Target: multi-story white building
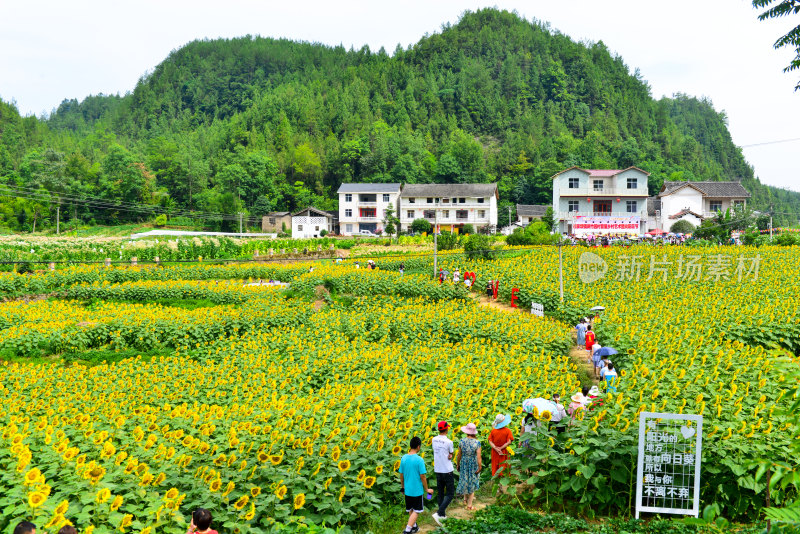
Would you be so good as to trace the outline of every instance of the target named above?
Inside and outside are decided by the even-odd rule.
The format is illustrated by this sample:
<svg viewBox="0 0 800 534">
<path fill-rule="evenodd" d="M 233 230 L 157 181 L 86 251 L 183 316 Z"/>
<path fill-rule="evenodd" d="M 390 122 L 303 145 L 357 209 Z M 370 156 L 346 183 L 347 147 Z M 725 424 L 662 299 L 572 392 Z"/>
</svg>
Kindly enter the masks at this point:
<svg viewBox="0 0 800 534">
<path fill-rule="evenodd" d="M 496 182 L 490 184 L 408 184 L 404 187 L 400 196 L 400 212 L 401 230 L 408 231 L 414 219 L 424 219 L 433 224 L 438 224 L 440 230 L 452 231 L 461 228 L 470 223 L 476 231 L 481 227 L 493 232 L 497 225 L 497 203 L 499 194 Z"/>
<path fill-rule="evenodd" d="M 648 199 L 648 173 L 635 167 L 619 170 L 604 169 L 600 170 L 572 167 L 553 175 L 553 204 L 555 227 L 560 233 L 573 234 L 578 236 L 604 234 L 642 234 L 647 231 Z"/>
<path fill-rule="evenodd" d="M 668 231 L 672 224 L 680 220 L 686 220 L 698 227 L 703 219 L 714 217 L 719 210 L 723 212 L 731 207 L 732 211 L 745 208 L 747 199 L 752 195 L 739 182 L 731 181 L 724 182 L 720 181 L 676 182 L 667 180 L 663 185 L 657 197 L 660 218 L 658 228 Z"/>
<path fill-rule="evenodd" d="M 401 190 L 401 183 L 343 183 L 338 190 L 339 200 L 339 227 L 342 235 L 353 235 L 365 230 L 378 234 L 382 233 L 387 210 L 391 205 L 396 217 L 399 209 L 398 202 Z"/>
</svg>

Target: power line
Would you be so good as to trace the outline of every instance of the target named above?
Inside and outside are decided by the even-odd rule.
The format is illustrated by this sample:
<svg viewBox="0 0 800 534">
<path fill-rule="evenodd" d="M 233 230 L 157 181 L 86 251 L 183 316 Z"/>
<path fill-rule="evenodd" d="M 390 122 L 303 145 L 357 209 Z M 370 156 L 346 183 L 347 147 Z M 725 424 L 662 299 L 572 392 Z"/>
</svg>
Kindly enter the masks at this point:
<svg viewBox="0 0 800 534">
<path fill-rule="evenodd" d="M 796 137 L 798 138 L 793 138 L 763 142 L 745 145 L 740 146 L 740 148 L 746 148 L 759 146 L 776 144 L 789 142 L 800 141 L 800 137 Z"/>
</svg>

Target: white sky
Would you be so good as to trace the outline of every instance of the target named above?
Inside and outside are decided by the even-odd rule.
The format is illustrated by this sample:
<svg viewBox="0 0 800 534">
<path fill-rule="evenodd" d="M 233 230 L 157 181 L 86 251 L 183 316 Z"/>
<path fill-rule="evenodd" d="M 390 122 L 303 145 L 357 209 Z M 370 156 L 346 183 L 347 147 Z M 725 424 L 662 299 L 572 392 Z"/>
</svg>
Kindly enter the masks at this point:
<svg viewBox="0 0 800 534">
<path fill-rule="evenodd" d="M 65 98 L 81 99 L 90 94 L 124 93 L 133 89 L 140 76 L 151 70 L 173 50 L 194 39 L 238 36 L 249 34 L 303 40 L 378 50 L 382 45 L 391 54 L 399 42 L 404 48 L 449 22 L 455 23 L 463 10 L 491 6 L 518 11 L 521 16 L 543 20 L 576 40 L 602 41 L 632 69 L 639 67 L 655 98 L 679 92 L 711 98 L 717 110 L 726 110 L 734 142 L 739 146 L 800 137 L 800 92 L 792 91 L 800 73 L 782 73 L 794 54 L 789 50 L 776 51 L 771 47 L 775 40 L 800 22 L 800 16 L 760 23 L 749 0 L 671 0 L 667 3 L 637 0 L 489 0 L 409 0 L 391 3 L 373 0 L 260 1 L 160 0 L 4 0 L 0 25 L 0 98 L 16 101 L 21 113 L 40 115 L 55 108 Z M 800 141 L 744 148 L 746 157 L 764 183 L 800 190 Z"/>
</svg>

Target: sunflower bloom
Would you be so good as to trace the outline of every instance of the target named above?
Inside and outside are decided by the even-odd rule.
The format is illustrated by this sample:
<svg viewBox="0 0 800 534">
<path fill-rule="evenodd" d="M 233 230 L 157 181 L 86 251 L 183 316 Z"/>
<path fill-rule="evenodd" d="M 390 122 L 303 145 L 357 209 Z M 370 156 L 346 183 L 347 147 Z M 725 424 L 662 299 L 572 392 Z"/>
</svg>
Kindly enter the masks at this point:
<svg viewBox="0 0 800 534">
<path fill-rule="evenodd" d="M 300 492 L 294 499 L 294 509 L 297 510 L 303 507 L 305 503 L 306 499 L 304 494 Z"/>
<path fill-rule="evenodd" d="M 31 508 L 37 508 L 43 504 L 46 501 L 47 497 L 44 493 L 37 491 L 33 491 L 28 496 L 28 503 Z"/>
<path fill-rule="evenodd" d="M 237 510 L 241 510 L 248 504 L 249 500 L 249 496 L 245 494 L 246 495 L 243 495 L 235 502 L 234 507 Z"/>
<path fill-rule="evenodd" d="M 365 488 L 369 489 L 372 488 L 376 481 L 376 477 L 372 476 L 368 476 L 364 478 L 364 484 Z"/>
<path fill-rule="evenodd" d="M 351 466 L 351 462 L 348 460 L 343 460 L 338 463 L 338 467 L 341 472 L 344 472 L 348 470 Z"/>
</svg>

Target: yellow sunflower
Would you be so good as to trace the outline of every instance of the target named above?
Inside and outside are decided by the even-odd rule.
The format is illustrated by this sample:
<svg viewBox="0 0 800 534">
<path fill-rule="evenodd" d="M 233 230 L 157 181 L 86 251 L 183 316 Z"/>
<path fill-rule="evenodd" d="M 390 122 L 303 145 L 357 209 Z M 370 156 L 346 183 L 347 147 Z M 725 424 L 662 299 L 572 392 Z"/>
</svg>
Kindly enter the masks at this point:
<svg viewBox="0 0 800 534">
<path fill-rule="evenodd" d="M 297 510 L 303 507 L 306 501 L 305 496 L 303 493 L 299 493 L 294 499 L 294 509 Z"/>
<path fill-rule="evenodd" d="M 368 476 L 364 478 L 364 486 L 368 489 L 372 488 L 376 481 L 376 477 L 372 476 Z"/>
<path fill-rule="evenodd" d="M 35 491 L 28 494 L 28 503 L 31 508 L 37 508 L 43 504 L 48 497 L 43 493 L 38 491 Z"/>
<path fill-rule="evenodd" d="M 376 474 L 380 475 L 381 474 L 383 473 L 384 467 L 383 465 L 378 465 L 376 468 Z"/>
<path fill-rule="evenodd" d="M 287 493 L 288 489 L 285 485 L 280 485 L 275 492 L 275 494 L 279 499 L 283 499 Z"/>
<path fill-rule="evenodd" d="M 111 511 L 116 511 L 120 508 L 123 503 L 123 497 L 118 495 L 113 499 L 113 500 L 110 506 Z"/>
<path fill-rule="evenodd" d="M 351 464 L 349 460 L 343 460 L 338 463 L 338 467 L 341 472 L 344 472 L 348 470 L 351 466 Z"/>
<path fill-rule="evenodd" d="M 255 486 L 250 489 L 250 493 L 252 497 L 257 497 L 261 492 L 262 491 L 260 487 L 259 486 Z"/>
<path fill-rule="evenodd" d="M 346 486 L 342 486 L 342 487 L 339 492 L 338 499 L 338 500 L 340 503 L 342 502 L 346 492 Z"/>
<path fill-rule="evenodd" d="M 95 502 L 101 504 L 109 500 L 111 496 L 111 491 L 107 488 L 103 488 L 97 492 Z"/>
<path fill-rule="evenodd" d="M 238 510 L 242 510 L 247 504 L 249 501 L 249 496 L 247 495 L 243 495 L 234 503 L 234 508 Z"/>
</svg>

